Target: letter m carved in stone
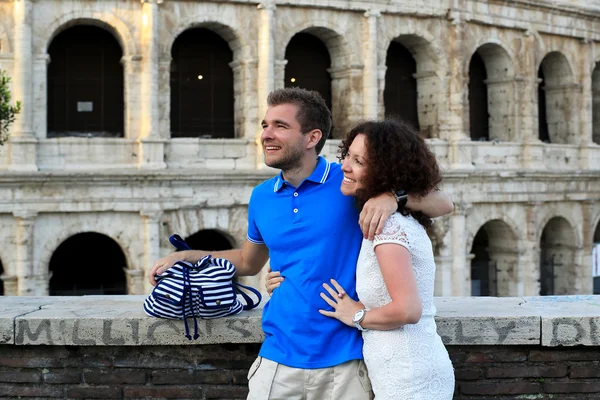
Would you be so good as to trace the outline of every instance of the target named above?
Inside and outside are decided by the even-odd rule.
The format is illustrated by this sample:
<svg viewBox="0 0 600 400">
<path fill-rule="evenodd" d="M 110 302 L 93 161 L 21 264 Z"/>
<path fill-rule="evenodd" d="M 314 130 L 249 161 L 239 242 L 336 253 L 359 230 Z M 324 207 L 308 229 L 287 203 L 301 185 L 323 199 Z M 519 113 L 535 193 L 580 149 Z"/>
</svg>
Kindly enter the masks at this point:
<svg viewBox="0 0 600 400">
<path fill-rule="evenodd" d="M 47 340 L 41 342 L 44 344 L 53 344 L 50 329 L 50 320 L 45 320 L 41 321 L 33 333 L 30 327 L 30 321 L 24 320 L 19 320 L 17 324 L 17 335 L 15 340 L 16 344 L 36 344 L 42 332 L 45 332 Z M 25 342 L 25 335 L 27 335 L 27 342 Z"/>
</svg>

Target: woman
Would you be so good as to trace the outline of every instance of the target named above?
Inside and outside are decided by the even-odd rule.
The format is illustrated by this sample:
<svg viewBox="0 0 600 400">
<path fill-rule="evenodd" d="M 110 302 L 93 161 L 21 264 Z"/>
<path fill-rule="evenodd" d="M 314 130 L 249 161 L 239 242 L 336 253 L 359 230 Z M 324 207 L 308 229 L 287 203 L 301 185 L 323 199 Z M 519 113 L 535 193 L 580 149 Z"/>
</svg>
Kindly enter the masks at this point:
<svg viewBox="0 0 600 400">
<path fill-rule="evenodd" d="M 444 400 L 453 398 L 454 386 L 453 368 L 446 350 L 437 332 L 434 318 L 436 311 L 433 301 L 435 266 L 431 242 L 425 231 L 433 222 L 424 215 L 401 209 L 387 220 L 383 232 L 372 241 L 364 238 L 357 264 L 357 292 L 361 302 L 354 301 L 334 279 L 322 285 L 329 295 L 321 292 L 321 297 L 332 309 L 319 312 L 363 331 L 363 354 L 376 399 Z M 387 120 L 364 122 L 355 127 L 341 145 L 341 156 L 344 179 L 340 189 L 344 195 L 355 197 L 359 208 L 372 196 L 399 188 L 405 188 L 417 195 L 423 196 L 438 186 L 441 176 L 435 157 L 421 137 L 408 125 L 398 121 Z M 284 280 L 275 273 L 268 276 L 267 289 L 271 290 Z"/>
</svg>

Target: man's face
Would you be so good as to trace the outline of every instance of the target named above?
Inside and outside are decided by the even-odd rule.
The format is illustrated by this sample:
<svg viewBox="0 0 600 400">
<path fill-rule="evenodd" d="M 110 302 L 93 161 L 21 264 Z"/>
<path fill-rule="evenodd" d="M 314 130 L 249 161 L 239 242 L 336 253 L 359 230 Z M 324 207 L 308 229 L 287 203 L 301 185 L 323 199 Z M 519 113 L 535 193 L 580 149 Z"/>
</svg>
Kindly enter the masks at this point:
<svg viewBox="0 0 600 400">
<path fill-rule="evenodd" d="M 266 165 L 275 168 L 283 170 L 288 170 L 300 167 L 306 150 L 306 135 L 302 135 L 300 123 L 296 119 L 298 108 L 295 104 L 284 104 L 270 107 L 269 107 L 262 122 L 263 131 L 261 135 L 261 141 L 263 148 L 264 160 Z"/>
</svg>

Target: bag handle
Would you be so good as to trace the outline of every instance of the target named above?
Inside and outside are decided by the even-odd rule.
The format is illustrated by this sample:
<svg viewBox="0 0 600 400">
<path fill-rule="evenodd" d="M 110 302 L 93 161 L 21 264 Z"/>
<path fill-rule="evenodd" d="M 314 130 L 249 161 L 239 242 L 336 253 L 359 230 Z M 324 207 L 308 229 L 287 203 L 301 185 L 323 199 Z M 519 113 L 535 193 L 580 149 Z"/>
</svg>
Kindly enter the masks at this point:
<svg viewBox="0 0 600 400">
<path fill-rule="evenodd" d="M 170 236 L 169 240 L 172 245 L 178 250 L 192 250 L 189 246 L 185 241 L 185 240 L 181 238 L 178 234 L 173 234 L 175 235 Z"/>
<path fill-rule="evenodd" d="M 244 310 L 250 310 L 258 306 L 262 299 L 262 296 L 259 291 L 254 288 L 249 286 L 243 285 L 237 282 L 233 282 L 235 291 L 241 295 L 244 299 L 246 303 L 243 307 Z M 240 289 L 242 288 L 251 292 L 256 296 L 258 301 L 255 303 L 253 299 L 247 294 Z"/>
<path fill-rule="evenodd" d="M 262 296 L 259 291 L 252 287 L 247 286 L 241 284 L 234 281 L 234 290 L 242 296 L 246 303 L 243 307 L 245 311 L 246 310 L 250 310 L 258 306 L 262 300 Z M 170 243 L 178 250 L 191 250 L 188 244 L 177 234 L 173 234 L 169 239 Z M 251 292 L 257 297 L 258 301 L 256 302 L 247 294 L 242 290 L 242 288 Z"/>
</svg>

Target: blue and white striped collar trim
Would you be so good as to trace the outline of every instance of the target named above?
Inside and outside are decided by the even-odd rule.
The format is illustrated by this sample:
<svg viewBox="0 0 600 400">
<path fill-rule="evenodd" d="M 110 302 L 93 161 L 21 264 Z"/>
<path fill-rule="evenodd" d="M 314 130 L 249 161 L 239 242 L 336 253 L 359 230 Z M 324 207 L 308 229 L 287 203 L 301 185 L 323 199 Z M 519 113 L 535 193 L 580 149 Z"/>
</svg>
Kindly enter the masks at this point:
<svg viewBox="0 0 600 400">
<path fill-rule="evenodd" d="M 325 183 L 328 177 L 330 171 L 330 167 L 331 163 L 326 160 L 321 156 L 319 156 L 317 164 L 314 170 L 310 176 L 305 179 L 320 184 Z M 283 186 L 285 182 L 281 171 L 274 184 L 273 191 L 276 192 L 280 190 Z"/>
</svg>

